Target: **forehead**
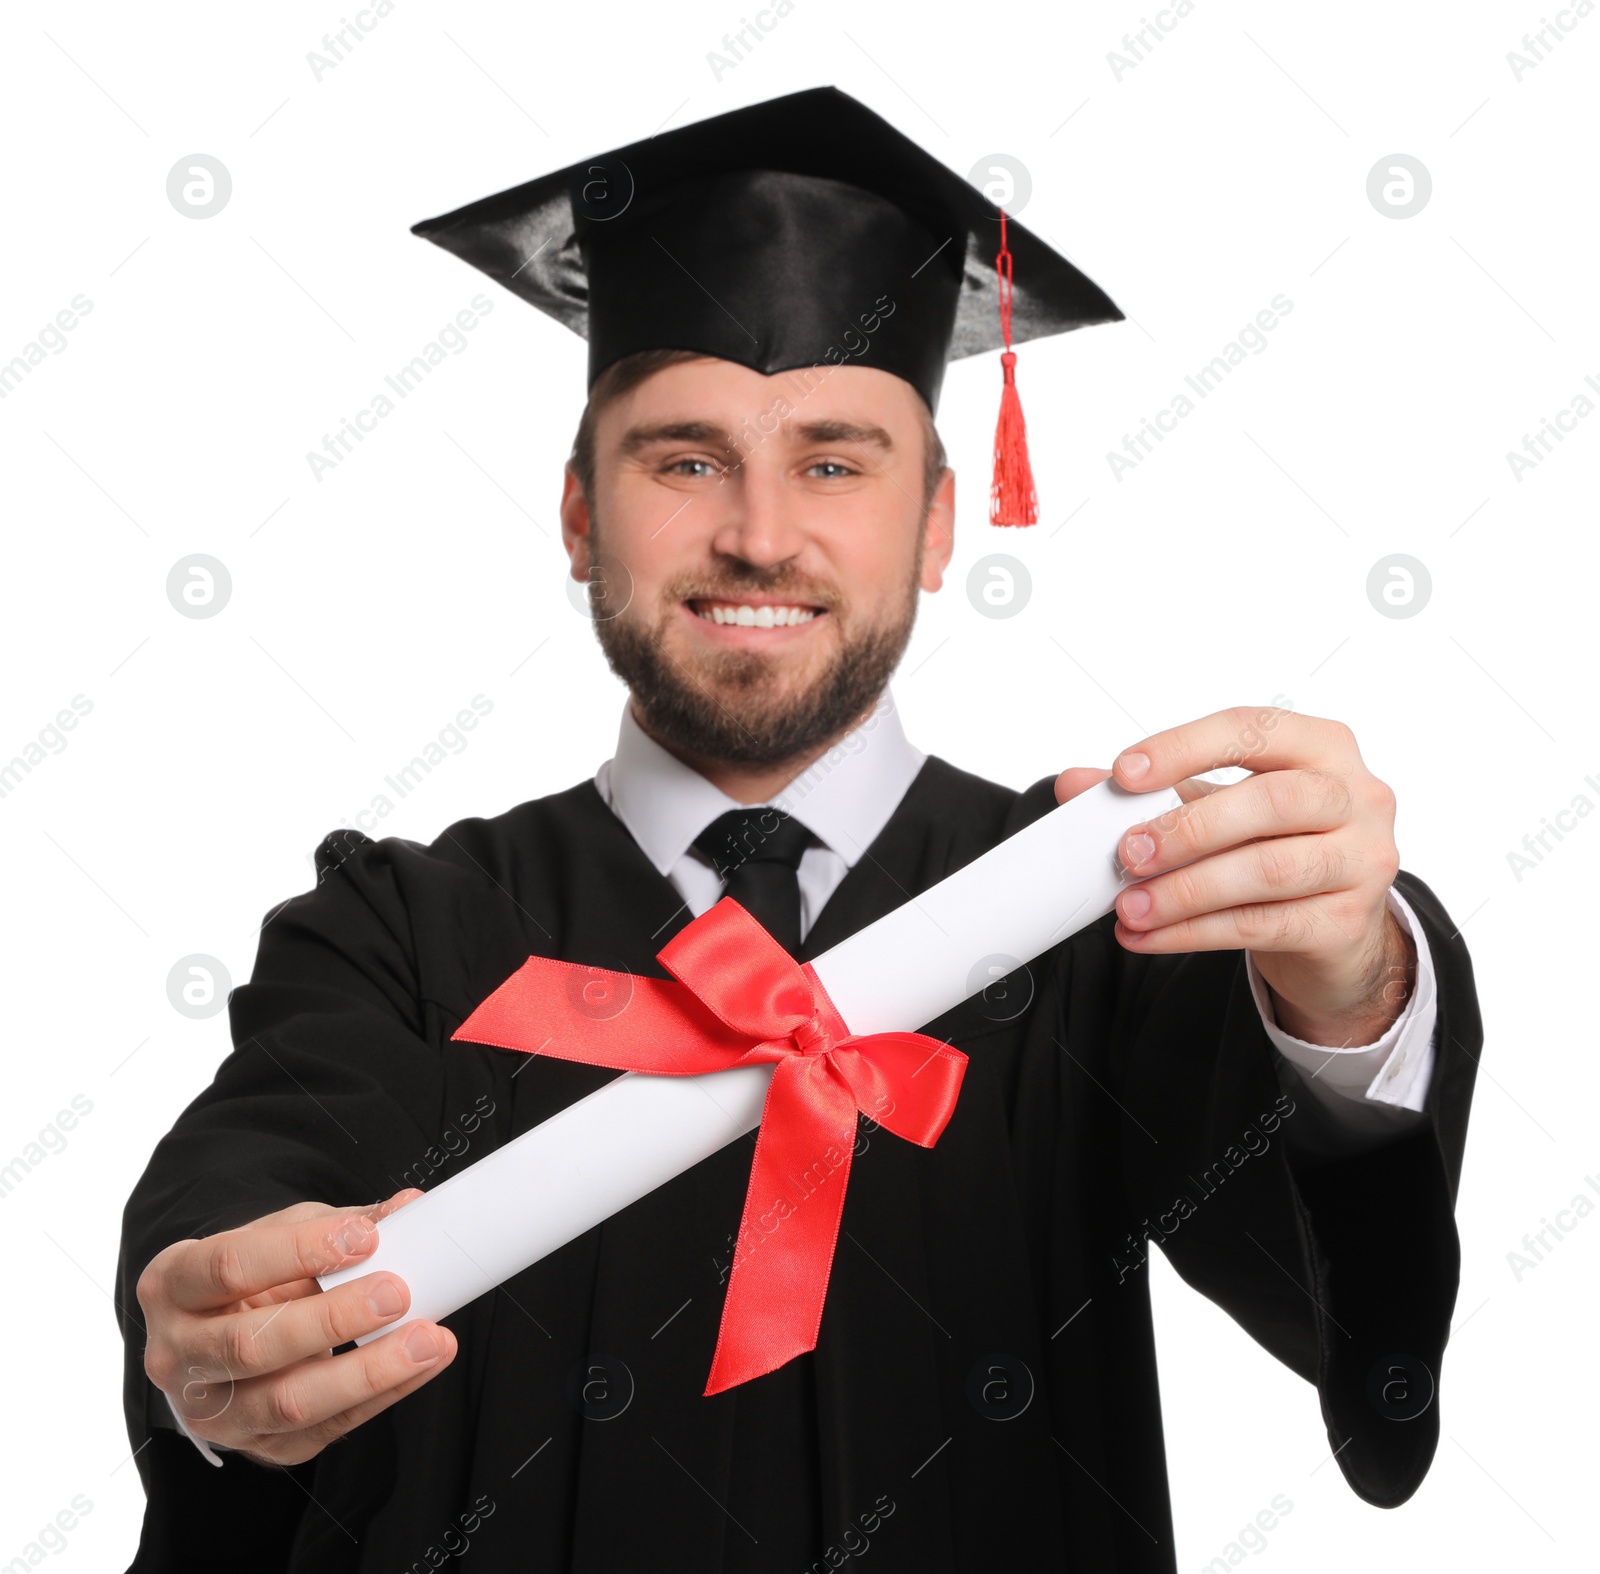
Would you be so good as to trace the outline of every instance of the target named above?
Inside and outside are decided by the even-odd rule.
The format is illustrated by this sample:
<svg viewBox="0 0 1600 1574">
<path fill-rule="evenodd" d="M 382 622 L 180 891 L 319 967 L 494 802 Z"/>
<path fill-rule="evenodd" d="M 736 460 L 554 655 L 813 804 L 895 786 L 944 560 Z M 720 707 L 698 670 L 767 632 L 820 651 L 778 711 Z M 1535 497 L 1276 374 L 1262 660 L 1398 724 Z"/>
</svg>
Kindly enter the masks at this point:
<svg viewBox="0 0 1600 1574">
<path fill-rule="evenodd" d="M 903 379 L 874 367 L 820 365 L 767 375 L 730 361 L 706 358 L 663 367 L 606 406 L 600 416 L 600 437 L 615 440 L 642 423 L 707 421 L 736 432 L 748 421 L 759 421 L 766 431 L 798 432 L 802 426 L 825 421 L 872 422 L 897 436 L 917 430 L 923 420 L 921 395 Z"/>
</svg>

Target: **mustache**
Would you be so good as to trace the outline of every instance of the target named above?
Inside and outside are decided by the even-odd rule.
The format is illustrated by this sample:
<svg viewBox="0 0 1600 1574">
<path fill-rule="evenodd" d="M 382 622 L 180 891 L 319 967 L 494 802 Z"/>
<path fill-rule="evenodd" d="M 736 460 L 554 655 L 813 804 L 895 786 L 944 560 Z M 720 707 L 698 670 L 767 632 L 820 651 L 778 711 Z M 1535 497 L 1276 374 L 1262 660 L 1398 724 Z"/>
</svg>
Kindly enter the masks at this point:
<svg viewBox="0 0 1600 1574">
<path fill-rule="evenodd" d="M 769 569 L 754 565 L 731 565 L 715 573 L 679 575 L 663 587 L 663 598 L 678 602 L 702 599 L 736 598 L 739 594 L 790 595 L 797 602 L 833 611 L 845 600 L 834 587 L 818 583 L 784 563 Z"/>
</svg>

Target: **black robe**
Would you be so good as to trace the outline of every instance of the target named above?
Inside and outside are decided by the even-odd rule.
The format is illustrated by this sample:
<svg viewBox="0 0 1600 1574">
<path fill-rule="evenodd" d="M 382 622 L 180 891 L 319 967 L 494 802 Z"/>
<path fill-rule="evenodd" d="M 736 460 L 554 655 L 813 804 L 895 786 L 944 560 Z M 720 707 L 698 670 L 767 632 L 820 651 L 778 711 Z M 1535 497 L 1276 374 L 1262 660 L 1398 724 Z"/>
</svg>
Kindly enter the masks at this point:
<svg viewBox="0 0 1600 1574">
<path fill-rule="evenodd" d="M 1108 916 L 928 1027 L 970 1056 L 957 1110 L 936 1147 L 925 1151 L 862 1122 L 817 1350 L 741 1388 L 703 1398 L 754 1139 L 736 1142 L 453 1316 L 461 1348 L 450 1369 L 304 1466 L 277 1471 L 234 1456 L 215 1469 L 176 1431 L 144 1374 L 134 1281 L 156 1251 L 306 1199 L 353 1205 L 442 1179 L 610 1080 L 612 1071 L 449 1040 L 465 1016 L 532 953 L 665 976 L 653 956 L 692 916 L 588 782 L 493 818 L 459 821 L 430 845 L 337 831 L 318 850 L 318 883 L 268 915 L 251 981 L 229 999 L 235 1051 L 159 1145 L 127 1208 L 119 1282 L 129 1431 L 149 1498 L 136 1571 L 269 1570 L 664 1571 L 829 1569 L 869 1551 L 878 1574 L 1012 1568 L 1170 1574 L 1175 1567 L 1145 1254 L 1157 1239 L 1181 1275 L 1318 1390 L 1330 1449 L 1355 1492 L 1378 1506 L 1401 1504 L 1420 1484 L 1438 1441 L 1438 1398 L 1413 1417 L 1405 1397 L 1437 1381 L 1459 1277 L 1454 1202 L 1481 1029 L 1466 946 L 1430 889 L 1406 872 L 1397 882 L 1424 927 L 1439 981 L 1437 1055 L 1425 1122 L 1360 1157 L 1316 1156 L 1314 1100 L 1284 1071 L 1260 1024 L 1240 952 L 1141 957 L 1118 946 Z M 820 913 L 801 955 L 815 956 L 1053 807 L 1048 780 L 1020 794 L 930 758 L 879 836 Z"/>
</svg>

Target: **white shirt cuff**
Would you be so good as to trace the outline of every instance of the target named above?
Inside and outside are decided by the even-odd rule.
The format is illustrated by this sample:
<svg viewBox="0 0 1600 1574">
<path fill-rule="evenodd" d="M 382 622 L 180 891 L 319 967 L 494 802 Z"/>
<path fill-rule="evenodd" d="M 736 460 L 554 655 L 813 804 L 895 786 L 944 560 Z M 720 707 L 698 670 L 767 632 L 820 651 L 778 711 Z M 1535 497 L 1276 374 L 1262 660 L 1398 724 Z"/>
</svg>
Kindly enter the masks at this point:
<svg viewBox="0 0 1600 1574">
<path fill-rule="evenodd" d="M 213 1466 L 222 1467 L 223 1460 L 210 1443 L 194 1434 L 188 1427 L 182 1415 L 172 1403 L 170 1396 L 163 1391 L 163 1396 L 174 1419 L 177 1429 L 195 1445 L 203 1457 Z"/>
<path fill-rule="evenodd" d="M 1424 1108 L 1434 1061 L 1434 1031 L 1437 1014 L 1437 985 L 1426 936 L 1405 899 L 1392 886 L 1387 894 L 1390 910 L 1414 941 L 1417 953 L 1415 987 L 1400 1016 L 1379 1039 L 1365 1046 L 1332 1047 L 1316 1045 L 1287 1033 L 1277 1024 L 1268 987 L 1247 951 L 1247 975 L 1266 1033 L 1278 1052 L 1297 1070 L 1308 1089 L 1331 1114 L 1344 1121 L 1361 1120 L 1361 1106 L 1379 1105 L 1420 1114 Z"/>
</svg>

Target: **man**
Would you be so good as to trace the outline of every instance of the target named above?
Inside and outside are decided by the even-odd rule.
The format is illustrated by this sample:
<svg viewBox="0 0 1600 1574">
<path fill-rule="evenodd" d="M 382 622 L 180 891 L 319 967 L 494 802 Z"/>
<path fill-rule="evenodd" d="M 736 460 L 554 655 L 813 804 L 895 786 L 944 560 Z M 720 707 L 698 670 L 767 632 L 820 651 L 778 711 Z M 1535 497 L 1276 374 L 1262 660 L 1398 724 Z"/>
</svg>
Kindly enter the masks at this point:
<svg viewBox="0 0 1600 1574">
<path fill-rule="evenodd" d="M 1019 794 L 922 754 L 905 739 L 887 692 L 921 593 L 938 591 L 952 552 L 954 485 L 931 421 L 947 356 L 995 346 L 992 208 L 849 98 L 821 89 L 707 121 L 451 214 L 422 229 L 589 337 L 591 390 L 561 502 L 572 575 L 596 588 L 596 634 L 630 692 L 615 755 L 591 782 L 417 843 L 336 832 L 319 849 L 317 886 L 268 915 L 253 976 L 229 1001 L 236 1050 L 162 1143 L 128 1207 L 122 1271 L 129 1424 L 150 1498 L 138 1569 L 497 1570 L 830 1569 L 871 1549 L 882 1569 L 1175 1569 L 1144 1255 L 1154 1235 L 1181 1273 L 1318 1389 L 1331 1448 L 1356 1492 L 1387 1507 L 1415 1491 L 1438 1439 L 1434 1391 L 1457 1282 L 1453 1203 L 1480 1030 L 1465 945 L 1428 887 L 1397 868 L 1391 792 L 1367 770 L 1347 727 L 1278 710 L 1228 710 L 1133 743 L 1113 771 L 1135 793 L 1183 783 L 1184 812 L 1129 827 L 1118 854 L 1135 877 L 1110 915 L 927 1027 L 970 1056 L 955 1115 L 931 1150 L 862 1123 L 816 1349 L 725 1392 L 703 1397 L 751 1157 L 737 1141 L 439 1325 L 407 1319 L 407 1286 L 381 1273 L 319 1292 L 315 1276 L 370 1255 L 385 1217 L 431 1184 L 610 1080 L 607 1069 L 450 1040 L 453 1031 L 530 953 L 661 977 L 660 947 L 726 891 L 800 958 L 817 955 L 1108 773 L 1079 767 Z M 1019 338 L 1119 315 L 1092 283 L 1013 223 Z M 1241 762 L 1252 775 L 1210 792 L 1196 775 Z"/>
</svg>

